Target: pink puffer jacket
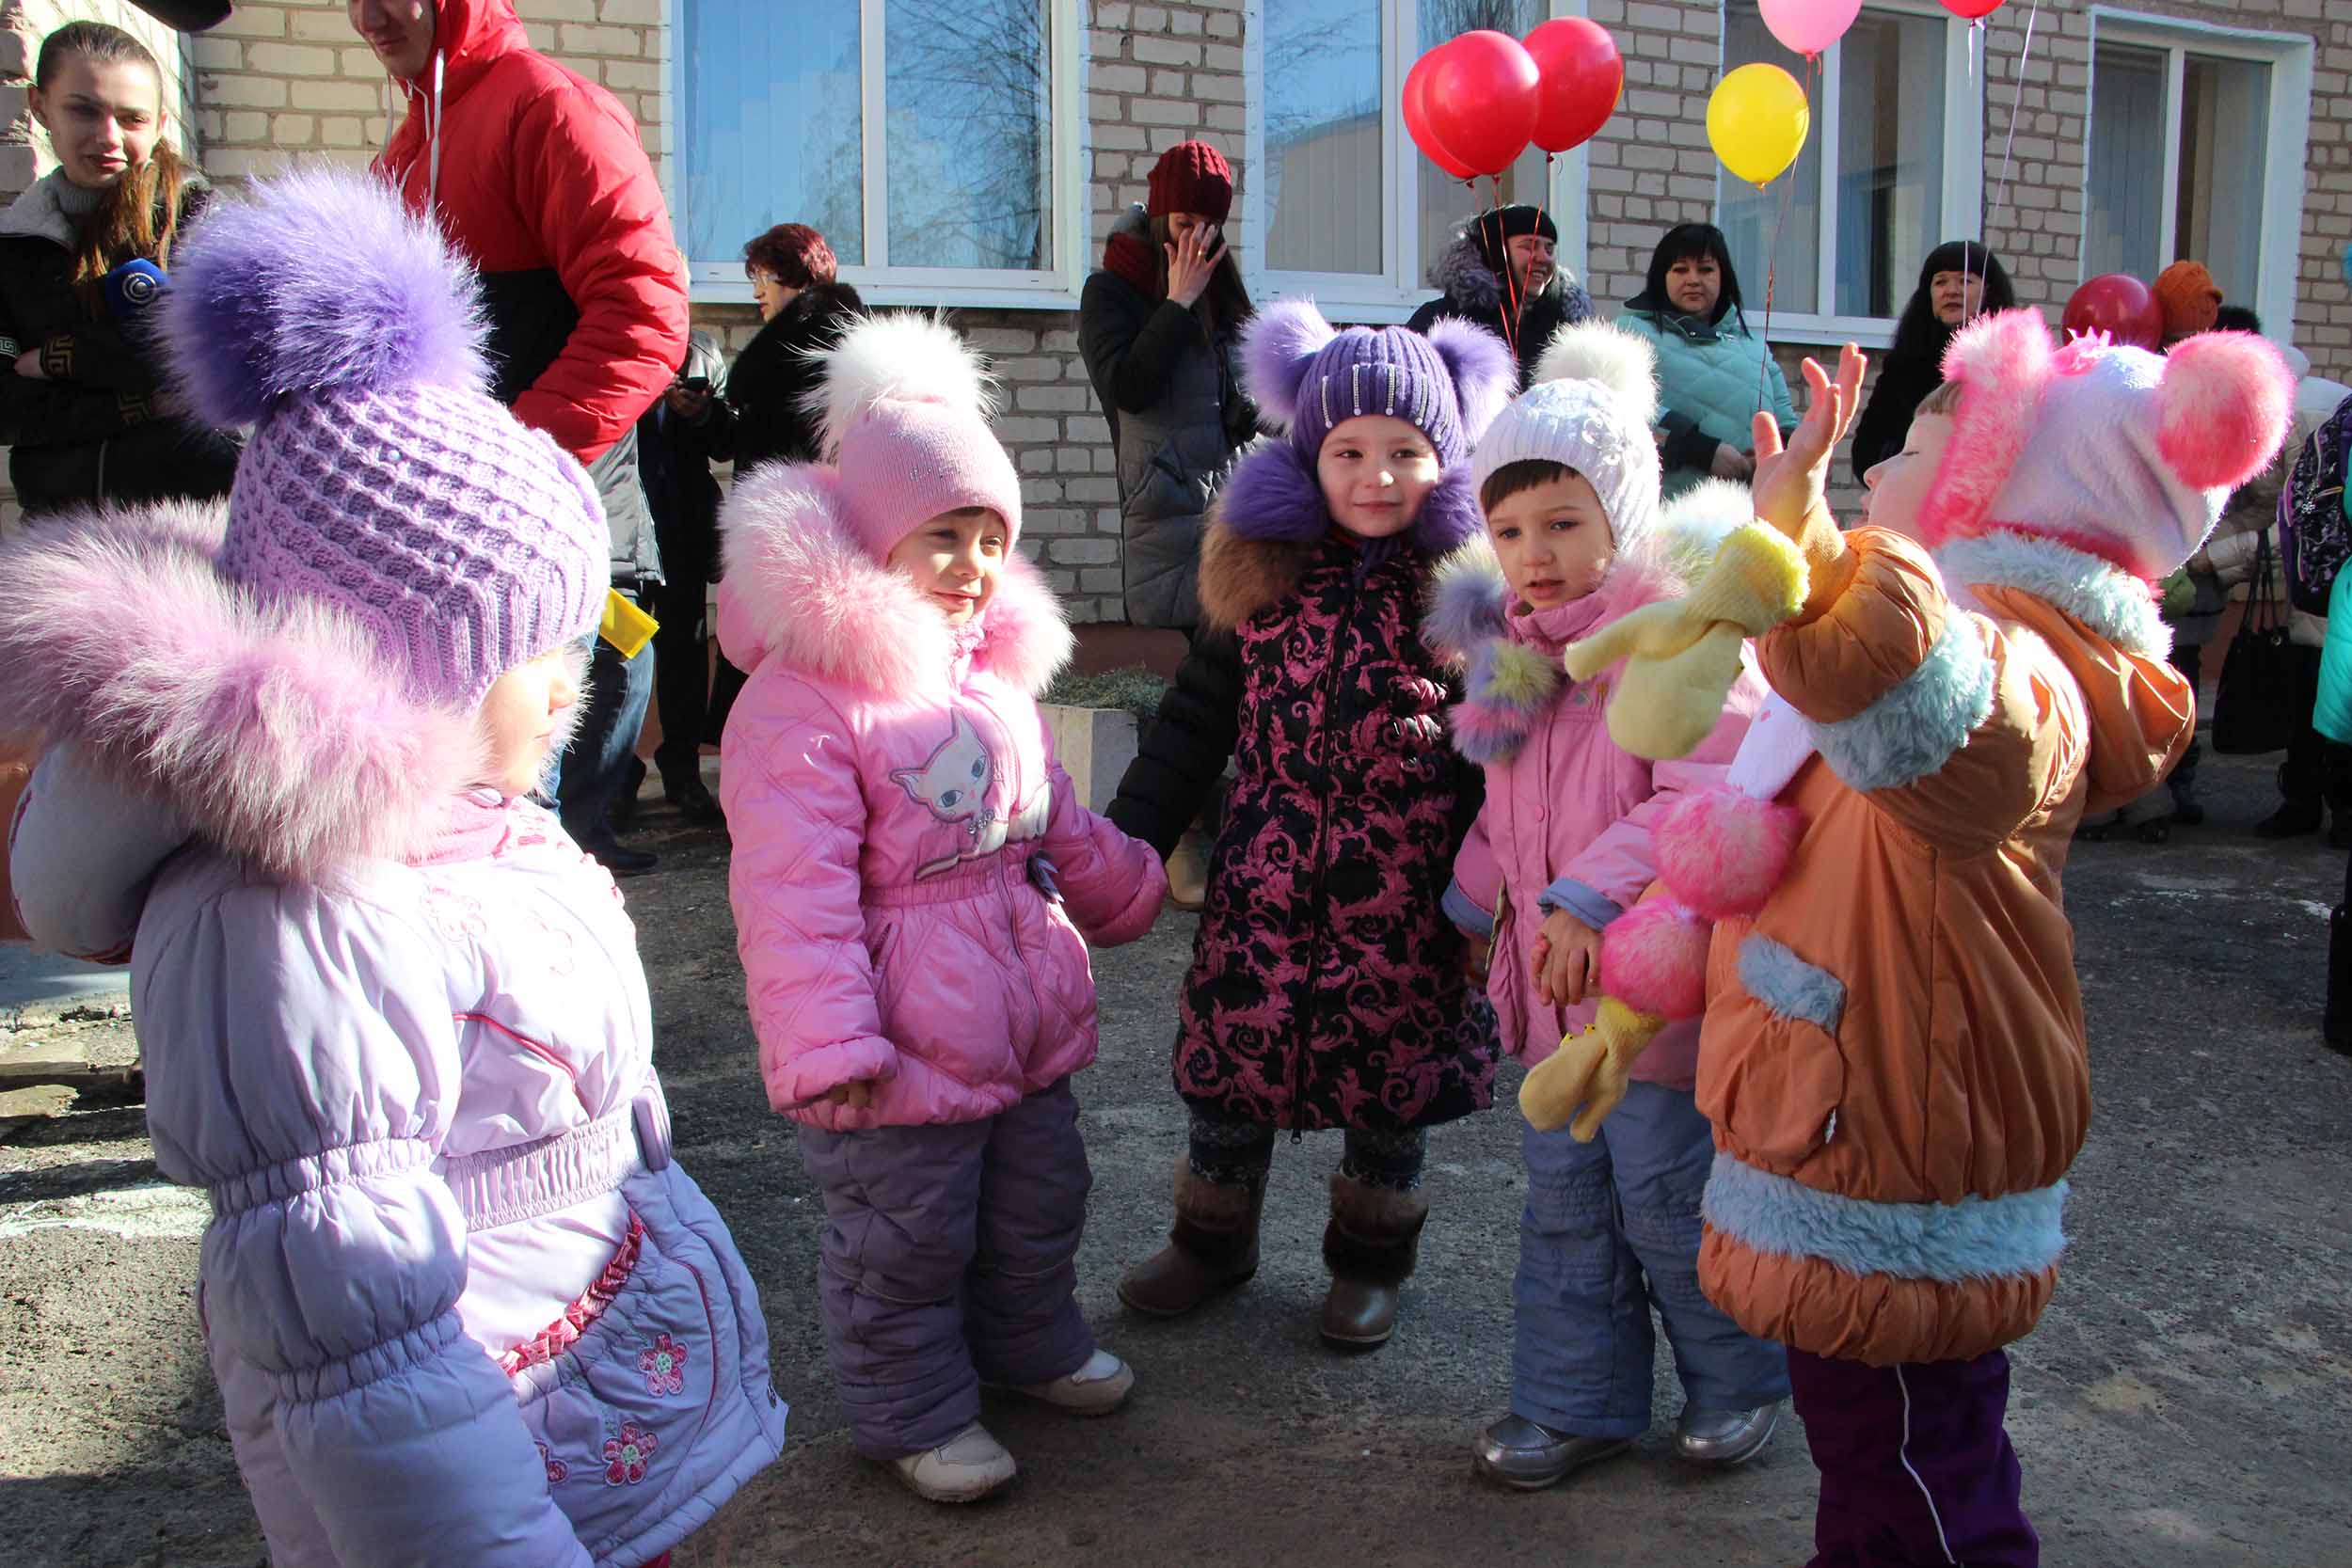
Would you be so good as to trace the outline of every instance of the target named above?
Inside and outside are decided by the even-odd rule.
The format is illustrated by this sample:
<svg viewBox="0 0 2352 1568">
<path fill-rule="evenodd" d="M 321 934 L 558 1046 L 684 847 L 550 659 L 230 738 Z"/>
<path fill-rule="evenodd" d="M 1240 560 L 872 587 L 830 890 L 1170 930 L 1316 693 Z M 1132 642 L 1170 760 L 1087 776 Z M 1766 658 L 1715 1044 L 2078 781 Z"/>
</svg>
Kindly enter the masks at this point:
<svg viewBox="0 0 2352 1568">
<path fill-rule="evenodd" d="M 1559 667 L 1562 649 L 1622 615 L 1679 591 L 1669 578 L 1620 570 L 1598 592 L 1571 603 L 1533 611 L 1514 603 L 1490 547 L 1479 539 L 1450 557 L 1440 569 L 1423 637 L 1466 665 L 1469 700 L 1451 715 L 1456 747 L 1486 768 L 1487 793 L 1479 817 L 1458 856 L 1446 907 L 1458 925 L 1493 936 L 1488 985 L 1504 1048 L 1533 1067 L 1556 1051 L 1563 1037 L 1588 1024 L 1597 1008 L 1597 996 L 1567 1008 L 1546 1006 L 1536 997 L 1530 964 L 1548 907 L 1561 907 L 1598 929 L 1632 905 L 1655 878 L 1648 823 L 1679 794 L 1719 784 L 1767 689 L 1753 666 L 1742 673 L 1713 733 L 1686 759 L 1654 764 L 1625 752 L 1608 735 L 1605 717 L 1613 671 L 1587 683 L 1570 683 Z M 1635 1062 L 1633 1077 L 1687 1090 L 1694 1084 L 1699 1027 L 1693 1021 L 1670 1025 Z M 1497 693 L 1498 656 L 1503 692 L 1521 690 L 1507 665 L 1516 657 L 1522 673 L 1542 667 L 1556 679 L 1514 702 Z"/>
<path fill-rule="evenodd" d="M 778 1112 L 828 1130 L 974 1120 L 995 1114 L 1091 1063 L 1097 1050 L 1096 1004 L 1085 938 L 1117 945 L 1149 930 L 1167 887 L 1158 857 L 1081 806 L 1053 752 L 1035 696 L 1068 656 L 1073 641 L 1053 595 L 1024 559 L 1010 560 L 978 627 L 955 632 L 906 579 L 866 557 L 836 518 L 829 470 L 778 464 L 739 481 L 727 509 L 718 632 L 727 657 L 750 673 L 723 734 L 721 796 L 734 843 L 729 884 L 769 1102 Z M 860 1079 L 874 1082 L 872 1104 L 861 1111 L 829 1101 L 829 1090 Z"/>
</svg>

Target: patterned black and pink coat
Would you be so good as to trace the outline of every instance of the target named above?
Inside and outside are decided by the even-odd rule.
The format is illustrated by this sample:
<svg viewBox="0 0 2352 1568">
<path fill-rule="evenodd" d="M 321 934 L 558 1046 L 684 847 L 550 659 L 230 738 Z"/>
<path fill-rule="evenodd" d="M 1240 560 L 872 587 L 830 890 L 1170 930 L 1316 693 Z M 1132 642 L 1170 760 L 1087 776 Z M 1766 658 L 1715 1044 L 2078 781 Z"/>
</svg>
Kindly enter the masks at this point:
<svg viewBox="0 0 2352 1568">
<path fill-rule="evenodd" d="M 1462 937 L 1440 909 L 1454 858 L 1482 802 L 1482 776 L 1452 750 L 1443 724 L 1451 675 L 1417 631 L 1435 560 L 1482 526 L 1462 467 L 1447 473 L 1408 536 L 1362 542 L 1332 526 L 1315 478 L 1286 441 L 1266 440 L 1236 467 L 1204 535 L 1200 581 L 1203 626 L 1108 811 L 1112 822 L 1166 853 L 1188 826 L 1230 758 L 1237 768 L 1211 863 L 1206 902 L 1181 1005 L 1173 1079 L 1187 1103 L 1210 1115 L 1292 1129 L 1402 1129 L 1452 1121 L 1490 1105 L 1497 1048 L 1492 1010 L 1462 974 Z"/>
</svg>

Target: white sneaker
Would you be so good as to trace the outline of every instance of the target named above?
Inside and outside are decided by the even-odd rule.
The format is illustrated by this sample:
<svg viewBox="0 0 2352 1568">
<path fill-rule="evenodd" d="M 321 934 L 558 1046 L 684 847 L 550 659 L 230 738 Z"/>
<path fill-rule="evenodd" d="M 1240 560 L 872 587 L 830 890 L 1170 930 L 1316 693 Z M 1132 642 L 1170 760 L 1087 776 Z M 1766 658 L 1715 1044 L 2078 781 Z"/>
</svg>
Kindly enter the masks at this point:
<svg viewBox="0 0 2352 1568">
<path fill-rule="evenodd" d="M 1080 1369 L 1053 1381 L 1018 1386 L 1013 1391 L 1047 1403 L 1071 1414 L 1089 1417 L 1110 1414 L 1124 1402 L 1136 1383 L 1134 1370 L 1110 1352 L 1098 1348 Z"/>
<path fill-rule="evenodd" d="M 942 1446 L 928 1451 L 898 1457 L 889 1463 L 897 1477 L 919 1497 L 933 1502 L 954 1504 L 977 1501 L 1003 1488 L 1014 1479 L 1018 1469 L 1012 1456 L 977 1421 Z"/>
</svg>

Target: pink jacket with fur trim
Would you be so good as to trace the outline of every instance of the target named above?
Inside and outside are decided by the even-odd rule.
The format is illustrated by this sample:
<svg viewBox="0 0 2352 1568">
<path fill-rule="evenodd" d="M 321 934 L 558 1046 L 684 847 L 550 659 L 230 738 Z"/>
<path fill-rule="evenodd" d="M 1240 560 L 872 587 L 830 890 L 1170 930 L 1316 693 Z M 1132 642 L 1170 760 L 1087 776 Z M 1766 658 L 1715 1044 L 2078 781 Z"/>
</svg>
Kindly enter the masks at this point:
<svg viewBox="0 0 2352 1568">
<path fill-rule="evenodd" d="M 1687 758 L 1653 764 L 1616 746 L 1604 724 L 1612 677 L 1571 684 L 1560 668 L 1561 650 L 1627 612 L 1673 594 L 1678 585 L 1663 575 L 1619 572 L 1598 592 L 1572 603 L 1533 612 L 1514 603 L 1490 546 L 1479 539 L 1446 559 L 1434 588 L 1424 638 L 1467 667 L 1467 700 L 1450 715 L 1455 747 L 1486 771 L 1485 806 L 1456 859 L 1446 908 L 1458 926 L 1494 938 L 1487 981 L 1504 1048 L 1532 1066 L 1553 1054 L 1565 1036 L 1587 1025 L 1597 1009 L 1597 994 L 1572 1007 L 1551 1007 L 1538 1000 L 1530 975 L 1535 943 L 1547 911 L 1561 907 L 1598 930 L 1631 908 L 1657 875 L 1648 824 L 1678 796 L 1718 784 L 1767 690 L 1752 666 L 1733 689 L 1715 731 Z M 1695 1019 L 1669 1025 L 1635 1062 L 1633 1077 L 1688 1091 L 1696 1072 L 1700 1025 Z"/>
<path fill-rule="evenodd" d="M 729 883 L 764 1079 L 774 1110 L 828 1131 L 971 1120 L 993 1115 L 1091 1063 L 1097 1050 L 1096 1002 L 1085 939 L 1124 943 L 1149 929 L 1166 890 L 1157 856 L 1083 807 L 1054 754 L 1036 699 L 1073 644 L 1057 602 L 1025 559 L 1010 559 L 977 628 L 951 629 L 907 580 L 865 555 L 836 517 L 831 471 L 794 464 L 759 470 L 738 483 L 724 521 L 727 570 L 720 591 L 719 637 L 728 657 L 750 673 L 723 735 L 721 796 L 735 844 Z M 831 1089 L 866 1079 L 876 1092 L 864 1111 L 829 1102 Z"/>
</svg>

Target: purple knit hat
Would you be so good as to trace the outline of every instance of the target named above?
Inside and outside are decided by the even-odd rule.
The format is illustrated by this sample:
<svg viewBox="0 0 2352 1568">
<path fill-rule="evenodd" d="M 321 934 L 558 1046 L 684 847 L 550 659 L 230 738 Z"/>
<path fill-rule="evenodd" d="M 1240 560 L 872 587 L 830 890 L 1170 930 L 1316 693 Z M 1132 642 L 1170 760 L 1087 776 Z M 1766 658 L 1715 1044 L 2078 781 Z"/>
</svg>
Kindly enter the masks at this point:
<svg viewBox="0 0 2352 1568">
<path fill-rule="evenodd" d="M 1287 427 L 1291 443 L 1311 472 L 1328 431 L 1352 416 L 1383 415 L 1404 419 L 1429 436 L 1443 469 L 1457 466 L 1517 387 L 1517 371 L 1507 347 L 1495 336 L 1465 322 L 1442 321 L 1426 336 L 1402 327 L 1333 329 L 1311 301 L 1279 300 L 1261 309 L 1244 331 L 1244 377 L 1250 396 L 1272 420 Z"/>
<path fill-rule="evenodd" d="M 262 597 L 317 600 L 360 625 L 410 697 L 426 705 L 472 708 L 501 674 L 595 628 L 609 582 L 609 536 L 599 499 L 580 465 L 487 395 L 479 293 L 469 268 L 380 182 L 353 172 L 310 169 L 254 183 L 249 199 L 217 201 L 184 242 L 161 308 L 173 370 L 194 411 L 217 426 L 254 425 L 234 480 L 217 570 Z"/>
<path fill-rule="evenodd" d="M 1020 476 L 986 422 L 993 405 L 986 365 L 951 329 L 927 315 L 898 314 L 868 318 L 850 327 L 835 348 L 821 356 L 822 386 L 809 397 L 808 411 L 820 418 L 822 457 L 839 469 L 839 506 L 843 518 L 864 549 L 878 562 L 920 524 L 947 512 L 981 506 L 996 512 L 1006 524 L 1008 550 L 1017 541 L 1021 521 Z"/>
</svg>

